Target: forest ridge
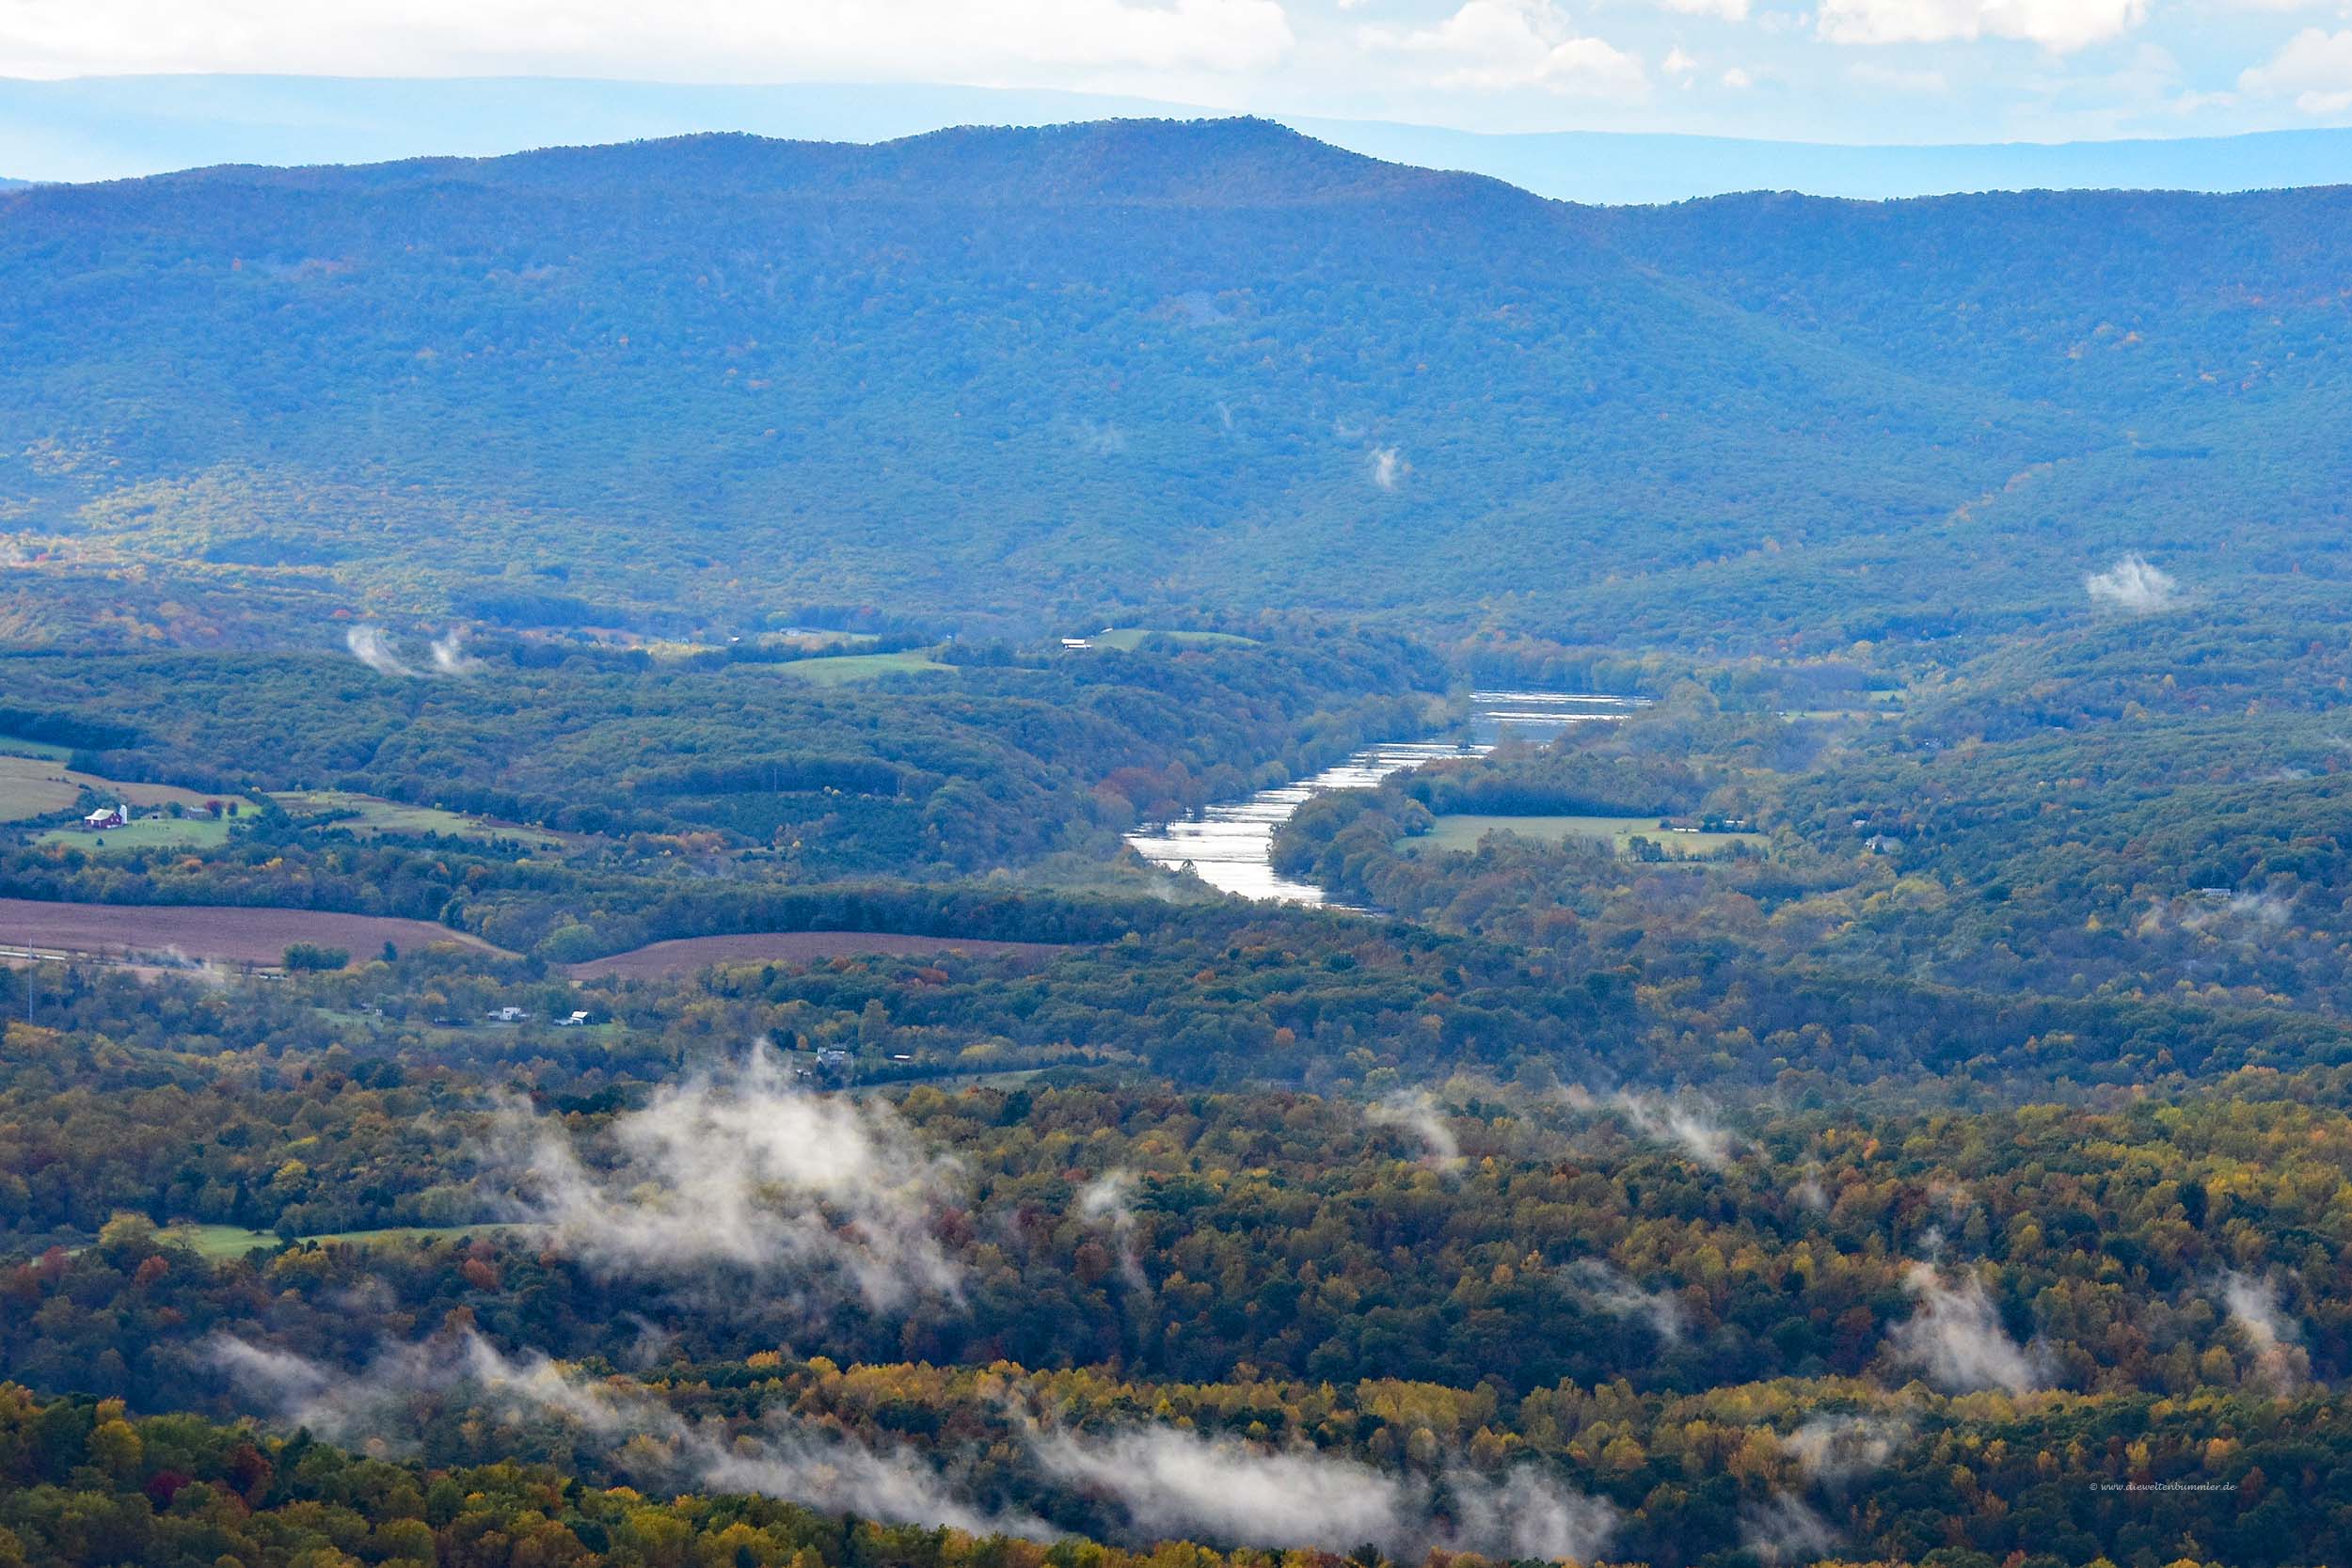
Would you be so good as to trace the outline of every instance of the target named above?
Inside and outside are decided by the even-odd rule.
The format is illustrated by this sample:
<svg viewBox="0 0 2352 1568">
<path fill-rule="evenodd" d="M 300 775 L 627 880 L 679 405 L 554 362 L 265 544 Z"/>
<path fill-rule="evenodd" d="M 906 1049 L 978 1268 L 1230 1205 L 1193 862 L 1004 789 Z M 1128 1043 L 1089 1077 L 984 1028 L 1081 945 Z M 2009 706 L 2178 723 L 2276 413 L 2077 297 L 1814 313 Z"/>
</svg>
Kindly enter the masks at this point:
<svg viewBox="0 0 2352 1568">
<path fill-rule="evenodd" d="M 2046 609 L 2115 554 L 2205 551 L 2222 520 L 2245 531 L 2223 576 L 2340 572 L 2345 457 L 2327 432 L 2344 395 L 2348 194 L 2330 188 L 2232 196 L 2034 192 L 1868 204 L 1764 195 L 1620 210 L 1553 204 L 1493 181 L 1377 163 L 1259 120 L 951 131 L 868 148 L 723 136 L 349 168 L 230 168 L 0 196 L 0 319 L 17 372 L 0 380 L 0 482 L 15 559 L 11 632 L 40 641 L 99 626 L 183 641 L 268 641 L 340 610 L 504 624 L 702 626 L 728 618 L 744 592 L 1022 628 L 1111 609 L 1334 610 L 1436 626 L 1491 621 L 1575 641 L 1670 641 L 1818 648 L 1996 626 Z"/>
</svg>

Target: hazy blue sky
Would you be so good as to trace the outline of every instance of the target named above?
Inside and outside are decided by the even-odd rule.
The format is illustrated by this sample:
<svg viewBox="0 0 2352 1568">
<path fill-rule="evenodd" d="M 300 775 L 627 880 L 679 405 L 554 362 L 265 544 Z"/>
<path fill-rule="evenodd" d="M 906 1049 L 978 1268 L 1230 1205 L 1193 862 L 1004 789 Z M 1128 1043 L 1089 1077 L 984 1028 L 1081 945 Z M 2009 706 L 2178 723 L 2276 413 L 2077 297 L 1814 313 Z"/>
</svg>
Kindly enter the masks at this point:
<svg viewBox="0 0 2352 1568">
<path fill-rule="evenodd" d="M 878 81 L 1062 87 L 1273 113 L 1398 119 L 1486 130 L 1594 129 L 1666 130 L 1861 142 L 2160 136 L 2352 123 L 2352 0 L 0 0 L 0 77 L 225 71 L 370 75 L 548 74 L 702 82 Z"/>
</svg>

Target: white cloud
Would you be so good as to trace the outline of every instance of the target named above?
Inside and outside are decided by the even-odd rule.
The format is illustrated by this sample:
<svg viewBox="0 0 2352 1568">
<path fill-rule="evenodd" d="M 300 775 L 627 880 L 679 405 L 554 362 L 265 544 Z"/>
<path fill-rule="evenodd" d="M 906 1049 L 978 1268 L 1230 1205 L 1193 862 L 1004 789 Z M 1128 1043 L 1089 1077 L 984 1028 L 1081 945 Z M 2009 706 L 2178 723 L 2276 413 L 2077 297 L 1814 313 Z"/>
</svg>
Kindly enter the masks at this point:
<svg viewBox="0 0 2352 1568">
<path fill-rule="evenodd" d="M 1078 1214 L 1089 1224 L 1108 1225 L 1118 1249 L 1121 1275 L 1132 1288 L 1142 1290 L 1148 1285 L 1134 1243 L 1137 1221 L 1129 1198 L 1136 1180 L 1131 1172 L 1122 1168 L 1106 1172 L 1086 1184 L 1078 1194 Z"/>
<path fill-rule="evenodd" d="M 2265 98 L 2291 98 L 2298 111 L 2311 116 L 2336 116 L 2352 109 L 2352 29 L 2330 34 L 2314 27 L 2297 32 L 2266 64 L 2245 71 L 2238 79 L 2241 91 Z"/>
<path fill-rule="evenodd" d="M 781 1414 L 734 1435 L 719 1425 L 691 1425 L 652 1394 L 627 1380 L 594 1377 L 529 1350 L 511 1359 L 470 1329 L 458 1336 L 385 1348 L 364 1371 L 350 1376 L 295 1354 L 220 1334 L 207 1343 L 215 1362 L 232 1382 L 276 1408 L 281 1419 L 334 1441 L 398 1452 L 410 1449 L 421 1406 L 440 1399 L 474 1400 L 513 1418 L 548 1418 L 576 1429 L 595 1446 L 612 1449 L 643 1438 L 627 1451 L 657 1462 L 660 1480 L 696 1490 L 757 1493 L 831 1513 L 853 1513 L 889 1521 L 985 1533 L 1004 1531 L 1049 1541 L 1057 1533 L 1031 1515 L 981 1509 L 960 1496 L 945 1476 L 908 1450 L 870 1449 L 839 1433 Z"/>
<path fill-rule="evenodd" d="M 1677 77 L 1687 76 L 1696 69 L 1698 61 L 1677 45 L 1671 48 L 1661 61 L 1661 68 L 1665 74 Z"/>
<path fill-rule="evenodd" d="M 1956 1286 L 1947 1287 L 1936 1270 L 1927 1263 L 1913 1263 L 1905 1275 L 1904 1287 L 1921 1302 L 1914 1317 L 1892 1332 L 1888 1341 L 1897 1361 L 1920 1366 L 1932 1383 L 1951 1393 L 1997 1388 L 2022 1394 L 2043 1386 L 2043 1368 L 2038 1348 L 2020 1347 L 2005 1331 L 1981 1282 L 1972 1275 L 1963 1275 Z"/>
<path fill-rule="evenodd" d="M 1679 1298 L 1667 1290 L 1644 1291 L 1614 1266 L 1597 1259 L 1581 1259 L 1561 1272 L 1561 1280 L 1587 1307 L 1617 1317 L 1638 1317 L 1646 1322 L 1661 1340 L 1668 1344 L 1678 1343 L 1689 1329 L 1688 1314 Z"/>
<path fill-rule="evenodd" d="M 1710 16 L 1728 22 L 1744 21 L 1750 13 L 1750 0 L 1654 0 L 1661 8 L 1688 15 Z"/>
<path fill-rule="evenodd" d="M 932 1216 L 949 1200 L 954 1165 L 924 1149 L 882 1102 L 818 1097 L 795 1089 L 763 1046 L 736 1072 L 718 1078 L 699 1076 L 660 1090 L 644 1108 L 616 1117 L 609 1132 L 617 1160 L 585 1162 L 560 1122 L 512 1111 L 502 1119 L 501 1155 L 523 1189 L 516 1216 L 551 1227 L 554 1243 L 603 1272 L 677 1278 L 717 1267 L 738 1269 L 817 1298 L 847 1282 L 874 1308 L 895 1307 L 913 1296 L 959 1300 L 961 1274 L 931 1228 Z"/>
<path fill-rule="evenodd" d="M 1993 39 L 2030 42 L 2062 55 L 2122 37 L 2147 19 L 2147 0 L 1823 0 L 1817 18 L 1820 37 L 1839 44 L 1941 43 Z"/>
<path fill-rule="evenodd" d="M 1687 1101 L 1621 1090 L 1611 1101 L 1622 1114 L 1632 1131 L 1642 1137 L 1673 1146 L 1695 1163 L 1710 1170 L 1724 1170 L 1729 1164 L 1739 1140 L 1718 1121 L 1712 1106 L 1702 1101 Z"/>
<path fill-rule="evenodd" d="M 480 661 L 465 655 L 463 649 L 465 633 L 461 627 L 452 627 L 443 637 L 431 641 L 430 648 L 434 668 L 439 673 L 452 675 L 470 673 L 480 668 Z"/>
<path fill-rule="evenodd" d="M 388 676 L 404 677 L 414 676 L 418 672 L 399 657 L 381 628 L 369 625 L 358 625 L 347 628 L 345 636 L 346 646 L 353 656 L 372 670 Z"/>
<path fill-rule="evenodd" d="M 1488 91 L 1533 87 L 1562 94 L 1620 100 L 1645 97 L 1650 84 L 1640 61 L 1600 39 L 1578 35 L 1550 0 L 1470 0 L 1436 26 L 1404 30 L 1383 27 L 1364 28 L 1358 37 L 1365 48 L 1429 55 L 1446 62 L 1435 84 L 1447 89 Z"/>
<path fill-rule="evenodd" d="M 1033 1441 L 1034 1452 L 1047 1472 L 1115 1498 L 1137 1529 L 1153 1539 L 1206 1533 L 1223 1541 L 1270 1547 L 1315 1545 L 1344 1551 L 1350 1543 L 1396 1541 L 1404 1535 L 1409 1508 L 1393 1478 L 1355 1461 L 1303 1451 L 1266 1451 L 1167 1428 L 1138 1428 L 1112 1434 L 1041 1433 Z"/>
<path fill-rule="evenodd" d="M 2170 608 L 2177 598 L 2177 580 L 2135 552 L 2122 557 L 2106 572 L 2086 575 L 2084 588 L 2094 603 L 2105 605 L 2137 615 L 2155 612 Z"/>
<path fill-rule="evenodd" d="M 1775 1494 L 1767 1502 L 1745 1504 L 1740 1513 L 1740 1534 L 1742 1546 L 1769 1564 L 1815 1561 L 1824 1556 L 1838 1540 L 1837 1533 L 1821 1516 L 1800 1498 L 1785 1494 Z"/>
<path fill-rule="evenodd" d="M 1734 67 L 1726 70 L 1721 76 L 1721 83 L 1724 87 L 1735 90 L 1740 90 L 1752 87 L 1754 81 L 1752 75 L 1743 68 Z"/>
<path fill-rule="evenodd" d="M 1849 66 L 1845 73 L 1848 79 L 1861 86 L 1881 88 L 1905 96 L 1944 95 L 1950 90 L 1949 82 L 1942 71 L 1934 70 L 1909 70 L 1888 67 L 1873 61 L 1857 61 Z"/>
<path fill-rule="evenodd" d="M 1868 1414 L 1827 1414 L 1811 1417 L 1781 1440 L 1784 1449 L 1797 1460 L 1807 1479 L 1836 1487 L 1882 1467 L 1910 1435 L 1908 1421 Z"/>
<path fill-rule="evenodd" d="M 1279 63 L 1295 42 L 1280 0 L 797 0 L 787 5 L 745 5 L 737 0 L 682 0 L 659 8 L 614 0 L 350 0 L 326 7 L 283 0 L 212 0 L 195 7 L 177 0 L 14 0 L 0 22 L 0 74 L 47 77 L 144 71 L 303 72 L 385 75 L 602 72 L 628 77 L 728 81 L 838 77 L 977 80 L 990 73 L 1057 69 L 1253 71 Z"/>
<path fill-rule="evenodd" d="M 2221 1277 L 2221 1294 L 2232 1322 L 2254 1354 L 2257 1375 L 2282 1394 L 2292 1394 L 2301 1386 L 2309 1372 L 2309 1356 L 2299 1344 L 2300 1327 L 2280 1310 L 2277 1282 L 2255 1278 L 2231 1270 Z"/>
<path fill-rule="evenodd" d="M 1438 1113 L 1434 1099 L 1426 1090 L 1409 1092 L 1399 1091 L 1367 1106 L 1365 1115 L 1374 1124 L 1402 1127 L 1410 1132 L 1422 1147 L 1422 1164 L 1444 1174 L 1458 1171 L 1464 1163 L 1455 1134 Z"/>
<path fill-rule="evenodd" d="M 1046 1473 L 1115 1501 L 1142 1539 L 1199 1537 L 1276 1548 L 1313 1545 L 1338 1551 L 1370 1541 L 1403 1561 L 1438 1550 L 1512 1560 L 1588 1560 L 1604 1548 L 1619 1519 L 1614 1506 L 1562 1487 L 1527 1465 L 1498 1481 L 1465 1470 L 1449 1470 L 1443 1479 L 1454 1503 L 1450 1526 L 1434 1520 L 1425 1481 L 1305 1449 L 1276 1450 L 1167 1427 L 1139 1426 L 1104 1433 L 1032 1432 L 1031 1451 Z"/>
</svg>

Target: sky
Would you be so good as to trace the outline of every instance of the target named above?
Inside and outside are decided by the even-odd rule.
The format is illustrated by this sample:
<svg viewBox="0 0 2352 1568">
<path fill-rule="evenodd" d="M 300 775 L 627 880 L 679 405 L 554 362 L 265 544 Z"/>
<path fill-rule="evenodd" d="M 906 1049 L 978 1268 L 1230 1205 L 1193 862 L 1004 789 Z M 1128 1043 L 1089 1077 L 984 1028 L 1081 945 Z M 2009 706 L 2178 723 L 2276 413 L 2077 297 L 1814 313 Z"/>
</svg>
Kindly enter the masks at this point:
<svg viewBox="0 0 2352 1568">
<path fill-rule="evenodd" d="M 1266 114 L 1394 120 L 1483 131 L 1634 130 L 1859 143 L 2038 141 L 2188 135 L 2352 124 L 2352 0 L 0 0 L 0 77 L 241 72 L 375 76 L 548 75 L 696 83 L 875 82 L 1064 88 Z"/>
</svg>

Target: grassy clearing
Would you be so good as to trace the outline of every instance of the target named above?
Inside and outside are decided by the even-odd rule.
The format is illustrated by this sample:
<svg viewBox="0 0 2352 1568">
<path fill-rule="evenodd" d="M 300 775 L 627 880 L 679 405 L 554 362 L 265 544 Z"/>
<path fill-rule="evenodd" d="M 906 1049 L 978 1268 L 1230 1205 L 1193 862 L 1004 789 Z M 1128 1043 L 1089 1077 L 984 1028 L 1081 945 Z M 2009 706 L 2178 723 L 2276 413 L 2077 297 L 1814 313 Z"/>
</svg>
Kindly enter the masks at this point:
<svg viewBox="0 0 2352 1568">
<path fill-rule="evenodd" d="M 175 802 L 192 809 L 200 809 L 209 797 L 195 791 L 166 784 L 119 782 L 68 769 L 54 756 L 0 752 L 0 821 L 23 821 L 73 808 L 86 789 L 135 808 L 153 808 Z"/>
<path fill-rule="evenodd" d="M 71 809 L 79 801 L 82 787 L 75 775 L 46 759 L 0 754 L 0 821 L 22 821 Z"/>
<path fill-rule="evenodd" d="M 255 1249 L 276 1250 L 282 1243 L 277 1234 L 220 1224 L 188 1224 L 167 1227 L 163 1236 L 184 1244 L 209 1260 L 237 1259 Z M 402 1245 L 448 1237 L 486 1234 L 531 1227 L 508 1224 L 492 1223 L 466 1226 L 434 1227 L 399 1227 L 307 1235 L 294 1238 L 298 1243 L 338 1243 L 357 1245 Z"/>
<path fill-rule="evenodd" d="M 487 1235 L 542 1228 L 535 1225 L 506 1223 L 484 1223 L 469 1225 L 433 1227 L 396 1227 L 307 1235 L 296 1239 L 305 1243 L 336 1243 L 363 1246 L 383 1245 L 410 1245 L 433 1240 L 476 1235 Z"/>
<path fill-rule="evenodd" d="M 1124 627 L 1106 630 L 1089 639 L 1093 646 L 1131 652 L 1150 637 L 1160 636 L 1187 644 L 1257 646 L 1257 640 L 1232 634 L 1189 630 L 1173 630 L 1155 628 Z"/>
<path fill-rule="evenodd" d="M 1629 841 L 1638 835 L 1660 845 L 1668 855 L 1679 858 L 1705 855 L 1739 843 L 1760 848 L 1766 842 L 1761 834 L 1738 832 L 1680 832 L 1662 830 L 1656 817 L 1624 817 L 1568 816 L 1517 816 L 1462 814 L 1438 816 L 1431 832 L 1418 842 L 1438 851 L 1460 852 L 1473 851 L 1486 833 L 1499 832 L 1544 843 L 1557 844 L 1573 837 L 1607 842 L 1617 855 L 1628 854 Z"/>
<path fill-rule="evenodd" d="M 207 1259 L 215 1260 L 238 1258 L 256 1248 L 276 1248 L 280 1243 L 276 1235 L 229 1225 L 212 1224 L 191 1224 L 167 1227 L 162 1234 L 166 1239 L 184 1244 Z"/>
<path fill-rule="evenodd" d="M 71 754 L 70 749 L 62 745 L 0 734 L 0 755 L 29 757 L 59 762 L 67 760 Z"/>
<path fill-rule="evenodd" d="M 357 836 L 441 836 L 479 842 L 504 840 L 541 848 L 562 848 L 566 843 L 563 836 L 546 830 L 439 809 L 399 802 L 363 794 L 335 790 L 273 792 L 269 798 L 291 816 L 300 818 L 335 816 L 331 826 L 350 831 Z"/>
<path fill-rule="evenodd" d="M 60 845 L 79 848 L 93 854 L 126 853 L 137 850 L 167 848 L 212 849 L 226 843 L 231 823 L 208 816 L 175 818 L 157 816 L 139 817 L 125 826 L 93 833 L 77 828 L 56 828 L 36 835 L 32 842 L 37 846 Z"/>
<path fill-rule="evenodd" d="M 931 673 L 952 673 L 952 667 L 937 662 L 922 650 L 910 650 L 881 654 L 866 654 L 795 660 L 766 667 L 819 686 L 833 687 L 892 675 Z"/>
</svg>

